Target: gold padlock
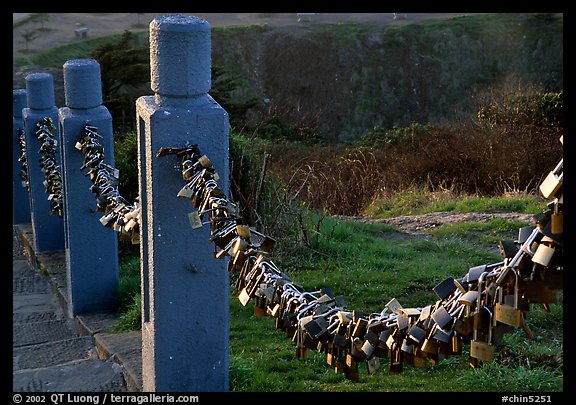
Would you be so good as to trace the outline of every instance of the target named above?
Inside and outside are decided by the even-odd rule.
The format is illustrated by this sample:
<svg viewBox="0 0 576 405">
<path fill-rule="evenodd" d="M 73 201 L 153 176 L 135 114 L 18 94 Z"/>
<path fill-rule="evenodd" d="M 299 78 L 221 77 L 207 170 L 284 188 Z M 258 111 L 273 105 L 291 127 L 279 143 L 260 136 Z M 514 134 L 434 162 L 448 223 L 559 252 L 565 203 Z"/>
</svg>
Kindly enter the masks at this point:
<svg viewBox="0 0 576 405">
<path fill-rule="evenodd" d="M 563 212 L 559 210 L 560 206 L 559 199 L 556 199 L 553 212 L 551 216 L 551 233 L 555 235 L 558 235 L 563 233 Z"/>
<path fill-rule="evenodd" d="M 523 319 L 523 312 L 518 307 L 519 291 L 518 280 L 519 282 L 518 273 L 514 271 L 515 278 L 514 281 L 514 298 L 513 305 L 509 305 L 504 303 L 502 294 L 503 286 L 498 287 L 498 302 L 495 307 L 494 314 L 494 319 L 498 322 L 518 328 L 522 325 Z"/>
</svg>

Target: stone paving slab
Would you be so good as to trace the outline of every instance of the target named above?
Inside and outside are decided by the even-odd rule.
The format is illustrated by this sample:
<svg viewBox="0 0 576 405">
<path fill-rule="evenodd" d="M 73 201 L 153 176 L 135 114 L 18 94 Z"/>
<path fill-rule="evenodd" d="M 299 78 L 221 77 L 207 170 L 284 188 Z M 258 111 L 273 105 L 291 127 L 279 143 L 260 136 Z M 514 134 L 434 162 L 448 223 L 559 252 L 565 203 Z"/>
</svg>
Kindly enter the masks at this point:
<svg viewBox="0 0 576 405">
<path fill-rule="evenodd" d="M 13 295 L 13 314 L 24 314 L 54 312 L 53 304 L 54 300 L 52 295 L 48 293 L 33 293 L 29 294 L 21 294 Z"/>
<path fill-rule="evenodd" d="M 70 320 L 66 319 L 62 319 L 58 320 L 41 322 L 21 323 L 17 323 L 13 324 L 13 348 L 29 345 L 38 344 L 61 340 L 65 340 L 78 336 L 72 325 Z"/>
<path fill-rule="evenodd" d="M 87 359 L 95 356 L 94 349 L 94 343 L 92 337 L 86 336 L 35 345 L 15 348 L 13 350 L 13 371 L 27 369 L 43 368 L 59 364 L 67 363 L 79 359 Z"/>
<path fill-rule="evenodd" d="M 29 224 L 14 226 L 13 244 L 13 390 L 31 392 L 112 392 L 141 391 L 141 368 L 139 332 L 135 334 L 105 334 L 100 341 L 114 341 L 111 346 L 114 353 L 96 349 L 95 338 L 115 322 L 117 316 L 113 313 L 85 314 L 71 318 L 67 317 L 65 260 L 63 253 L 35 254 L 33 247 L 33 235 Z"/>
<path fill-rule="evenodd" d="M 30 369 L 13 372 L 13 392 L 126 392 L 127 390 L 123 375 L 122 367 L 115 362 L 103 360 L 77 360 L 66 364 L 36 369 Z"/>
<path fill-rule="evenodd" d="M 120 333 L 116 334 L 112 333 L 99 333 L 94 336 L 97 349 L 101 356 L 114 359 L 124 366 L 127 385 L 131 391 L 140 391 L 143 384 L 142 373 L 142 367 L 141 344 L 142 340 L 140 331 L 134 331 L 132 332 Z"/>
</svg>

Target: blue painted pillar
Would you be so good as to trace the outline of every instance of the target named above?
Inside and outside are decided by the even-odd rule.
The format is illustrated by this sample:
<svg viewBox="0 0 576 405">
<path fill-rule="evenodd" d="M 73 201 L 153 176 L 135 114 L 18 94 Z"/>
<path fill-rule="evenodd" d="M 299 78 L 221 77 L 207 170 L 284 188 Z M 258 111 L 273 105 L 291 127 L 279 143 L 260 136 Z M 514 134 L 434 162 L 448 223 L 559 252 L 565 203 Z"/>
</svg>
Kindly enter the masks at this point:
<svg viewBox="0 0 576 405">
<path fill-rule="evenodd" d="M 64 221 L 57 215 L 51 215 L 51 206 L 44 183 L 46 179 L 45 174 L 41 171 L 40 160 L 40 142 L 36 134 L 39 128 L 36 124 L 47 117 L 51 118 L 55 128 L 53 134 L 55 140 L 60 144 L 60 133 L 58 125 L 58 110 L 54 103 L 54 86 L 53 75 L 46 73 L 34 73 L 25 77 L 27 93 L 27 99 L 28 107 L 23 109 L 22 114 L 24 122 L 28 168 L 28 174 L 30 189 L 30 198 L 31 220 L 34 243 L 34 248 L 36 252 L 64 251 Z M 61 156 L 57 153 L 56 159 L 61 168 Z"/>
<path fill-rule="evenodd" d="M 142 355 L 143 387 L 145 391 L 227 391 L 229 387 L 229 276 L 225 260 L 216 260 L 208 242 L 210 236 L 209 225 L 193 231 L 187 216 L 194 208 L 189 200 L 177 198 L 177 194 L 184 184 L 181 173 L 177 168 L 180 162 L 176 156 L 155 157 L 160 147 L 178 147 L 195 144 L 209 157 L 220 176 L 219 185 L 226 192 L 228 188 L 229 149 L 228 114 L 208 93 L 211 86 L 211 29 L 208 22 L 197 17 L 178 15 L 156 17 L 150 24 L 151 87 L 156 95 L 140 97 L 136 102 L 138 123 L 140 195 L 142 207 L 141 238 L 142 302 Z"/>
<path fill-rule="evenodd" d="M 68 308 L 71 316 L 82 313 L 111 310 L 116 308 L 119 273 L 118 268 L 118 235 L 112 230 L 101 225 L 100 218 L 105 214 L 96 210 L 96 201 L 93 193 L 89 190 L 92 182 L 80 169 L 84 162 L 85 154 L 74 147 L 83 135 L 85 124 L 97 127 L 99 134 L 103 137 L 100 141 L 104 149 L 105 162 L 114 167 L 114 151 L 111 113 L 102 104 L 102 96 L 100 66 L 95 59 L 74 59 L 66 62 L 63 67 L 66 107 L 59 108 L 59 120 L 62 133 L 64 202 L 66 225 L 66 254 L 68 298 Z"/>
<path fill-rule="evenodd" d="M 13 150 L 12 158 L 13 162 L 12 169 L 13 175 L 12 191 L 13 203 L 13 224 L 31 223 L 30 202 L 29 193 L 27 187 L 23 183 L 24 181 L 20 174 L 23 169 L 22 162 L 18 161 L 22 155 L 22 150 L 20 146 L 19 137 L 20 130 L 23 130 L 24 126 L 22 111 L 27 105 L 27 93 L 25 89 L 13 90 L 13 138 L 12 136 Z"/>
</svg>

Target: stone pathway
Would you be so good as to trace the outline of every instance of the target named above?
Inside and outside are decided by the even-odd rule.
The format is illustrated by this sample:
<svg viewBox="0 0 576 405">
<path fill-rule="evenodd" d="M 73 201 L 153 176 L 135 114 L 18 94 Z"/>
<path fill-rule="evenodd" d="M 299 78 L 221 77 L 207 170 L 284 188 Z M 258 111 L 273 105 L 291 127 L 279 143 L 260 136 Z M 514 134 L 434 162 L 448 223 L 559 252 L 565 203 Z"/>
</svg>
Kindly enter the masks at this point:
<svg viewBox="0 0 576 405">
<path fill-rule="evenodd" d="M 77 325 L 74 320 L 65 315 L 56 295 L 52 292 L 49 278 L 30 265 L 30 260 L 15 231 L 13 237 L 13 392 L 120 392 L 127 391 L 121 365 L 111 361 L 98 359 L 94 341 L 91 336 L 81 336 Z"/>
</svg>

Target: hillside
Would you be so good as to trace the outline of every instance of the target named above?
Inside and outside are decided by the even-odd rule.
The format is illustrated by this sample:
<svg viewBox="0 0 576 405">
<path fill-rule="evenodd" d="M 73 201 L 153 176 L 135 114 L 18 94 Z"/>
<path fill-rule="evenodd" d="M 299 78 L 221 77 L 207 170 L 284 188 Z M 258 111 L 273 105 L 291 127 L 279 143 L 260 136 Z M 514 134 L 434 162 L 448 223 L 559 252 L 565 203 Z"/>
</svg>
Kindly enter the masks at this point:
<svg viewBox="0 0 576 405">
<path fill-rule="evenodd" d="M 259 117 L 274 116 L 292 124 L 317 129 L 326 139 L 338 141 L 351 140 L 375 126 L 387 128 L 406 125 L 412 122 L 422 123 L 449 120 L 462 112 L 474 112 L 474 97 L 478 91 L 505 84 L 512 80 L 530 84 L 545 91 L 560 91 L 563 86 L 563 14 L 484 14 L 422 21 L 399 25 L 348 22 L 333 24 L 311 25 L 306 31 L 257 25 L 240 28 L 215 28 L 213 36 L 213 61 L 238 75 L 242 84 L 240 97 L 256 96 L 261 100 Z"/>
</svg>

